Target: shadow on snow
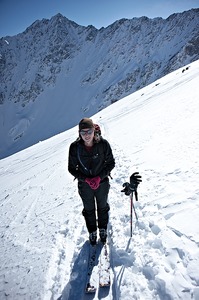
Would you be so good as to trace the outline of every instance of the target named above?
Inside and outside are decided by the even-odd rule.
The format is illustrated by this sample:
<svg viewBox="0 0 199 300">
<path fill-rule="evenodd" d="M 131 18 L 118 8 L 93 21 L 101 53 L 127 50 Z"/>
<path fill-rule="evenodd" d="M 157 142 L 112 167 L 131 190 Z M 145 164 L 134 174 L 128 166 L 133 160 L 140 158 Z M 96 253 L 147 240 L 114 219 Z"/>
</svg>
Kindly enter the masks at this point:
<svg viewBox="0 0 199 300">
<path fill-rule="evenodd" d="M 74 263 L 71 272 L 69 281 L 62 292 L 62 295 L 56 300 L 81 300 L 86 299 L 90 300 L 95 298 L 95 293 L 91 294 L 86 294 L 85 291 L 87 273 L 88 261 L 88 257 L 90 244 L 87 240 L 82 247 L 81 250 L 77 256 L 75 255 L 73 259 Z M 110 287 L 105 287 L 98 290 L 98 299 L 102 299 L 106 297 L 109 293 Z M 99 257 L 100 255 L 101 247 L 97 247 L 96 260 L 96 264 L 98 264 Z"/>
</svg>

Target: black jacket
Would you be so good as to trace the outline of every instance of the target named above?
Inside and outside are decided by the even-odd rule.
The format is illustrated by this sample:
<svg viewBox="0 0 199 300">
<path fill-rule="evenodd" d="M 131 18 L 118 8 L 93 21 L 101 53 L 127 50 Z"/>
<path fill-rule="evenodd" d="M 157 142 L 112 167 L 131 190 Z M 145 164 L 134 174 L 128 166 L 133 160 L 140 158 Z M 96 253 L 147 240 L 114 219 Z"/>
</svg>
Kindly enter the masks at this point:
<svg viewBox="0 0 199 300">
<path fill-rule="evenodd" d="M 105 179 L 109 175 L 111 171 L 115 166 L 115 161 L 112 152 L 111 148 L 107 140 L 106 140 L 101 137 L 100 141 L 94 144 L 90 153 L 85 147 L 84 143 L 81 138 L 77 140 L 71 144 L 69 150 L 68 169 L 71 174 L 76 178 L 81 181 L 86 180 L 84 179 L 90 177 L 100 176 L 101 180 Z"/>
</svg>

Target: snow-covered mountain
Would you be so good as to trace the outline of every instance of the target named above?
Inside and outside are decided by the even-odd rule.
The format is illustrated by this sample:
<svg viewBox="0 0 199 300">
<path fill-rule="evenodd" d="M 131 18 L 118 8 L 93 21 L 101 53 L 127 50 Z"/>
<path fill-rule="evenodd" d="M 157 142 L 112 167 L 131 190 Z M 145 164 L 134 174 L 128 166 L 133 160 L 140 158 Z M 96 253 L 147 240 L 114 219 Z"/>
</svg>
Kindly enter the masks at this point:
<svg viewBox="0 0 199 300">
<path fill-rule="evenodd" d="M 165 20 L 161 18 L 150 19 L 146 17 L 119 20 L 106 28 L 97 29 L 92 26 L 85 27 L 77 24 L 58 14 L 49 20 L 36 21 L 22 33 L 12 37 L 8 36 L 0 39 L 0 68 L 1 76 L 0 99 L 0 158 L 7 156 L 74 126 L 85 115 L 90 116 L 127 95 L 149 84 L 155 80 L 199 58 L 199 9 L 193 9 L 186 12 L 172 15 Z"/>
<path fill-rule="evenodd" d="M 81 300 L 85 299 L 138 300 L 199 300 L 199 190 L 198 186 L 199 170 L 199 132 L 198 128 L 199 112 L 199 60 L 185 67 L 185 73 L 181 68 L 106 108 L 92 117 L 95 122 L 100 124 L 104 136 L 111 144 L 117 165 L 112 173 L 111 187 L 109 197 L 110 207 L 109 240 L 111 256 L 111 287 L 98 290 L 93 297 L 88 297 L 84 293 L 88 247 L 88 235 L 82 214 L 82 203 L 77 191 L 77 184 L 67 170 L 68 149 L 70 144 L 78 135 L 77 126 L 65 132 L 4 159 L 0 160 L 0 262 L 0 300 Z M 135 205 L 138 221 L 133 217 L 133 237 L 130 239 L 130 199 L 120 192 L 123 183 L 129 180 L 129 175 L 138 170 L 143 180 L 138 189 L 139 200 Z"/>
</svg>

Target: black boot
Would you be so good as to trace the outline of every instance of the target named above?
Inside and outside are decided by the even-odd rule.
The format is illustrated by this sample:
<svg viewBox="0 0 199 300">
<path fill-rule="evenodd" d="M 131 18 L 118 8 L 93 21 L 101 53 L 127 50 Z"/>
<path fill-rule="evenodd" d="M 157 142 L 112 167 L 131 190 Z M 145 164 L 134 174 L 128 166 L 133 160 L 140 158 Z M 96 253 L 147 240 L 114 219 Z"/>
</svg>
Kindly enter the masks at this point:
<svg viewBox="0 0 199 300">
<path fill-rule="evenodd" d="M 107 237 L 107 230 L 105 229 L 99 229 L 99 231 L 100 239 L 102 243 L 106 243 Z"/>
<path fill-rule="evenodd" d="M 90 244 L 93 246 L 96 245 L 97 235 L 97 231 L 95 231 L 91 233 L 89 235 Z"/>
</svg>

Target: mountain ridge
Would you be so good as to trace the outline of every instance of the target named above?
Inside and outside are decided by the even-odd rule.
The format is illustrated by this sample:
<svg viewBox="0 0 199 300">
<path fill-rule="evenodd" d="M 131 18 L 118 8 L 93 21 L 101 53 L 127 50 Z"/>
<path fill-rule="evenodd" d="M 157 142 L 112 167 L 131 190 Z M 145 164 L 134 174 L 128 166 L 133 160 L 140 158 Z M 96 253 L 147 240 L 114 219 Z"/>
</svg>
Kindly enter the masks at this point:
<svg viewBox="0 0 199 300">
<path fill-rule="evenodd" d="M 199 55 L 199 9 L 192 10 L 170 16 L 166 19 L 158 18 L 151 19 L 144 17 L 118 20 L 107 27 L 98 29 L 91 25 L 84 27 L 59 14 L 49 19 L 37 20 L 22 33 L 15 36 L 0 39 L 0 70 L 2 74 L 2 83 L 0 93 L 0 102 L 1 130 L 0 137 L 3 142 L 0 148 L 0 158 L 3 158 L 76 125 L 79 119 L 84 116 L 90 116 L 135 91 L 153 82 L 159 78 L 198 59 Z"/>
</svg>

